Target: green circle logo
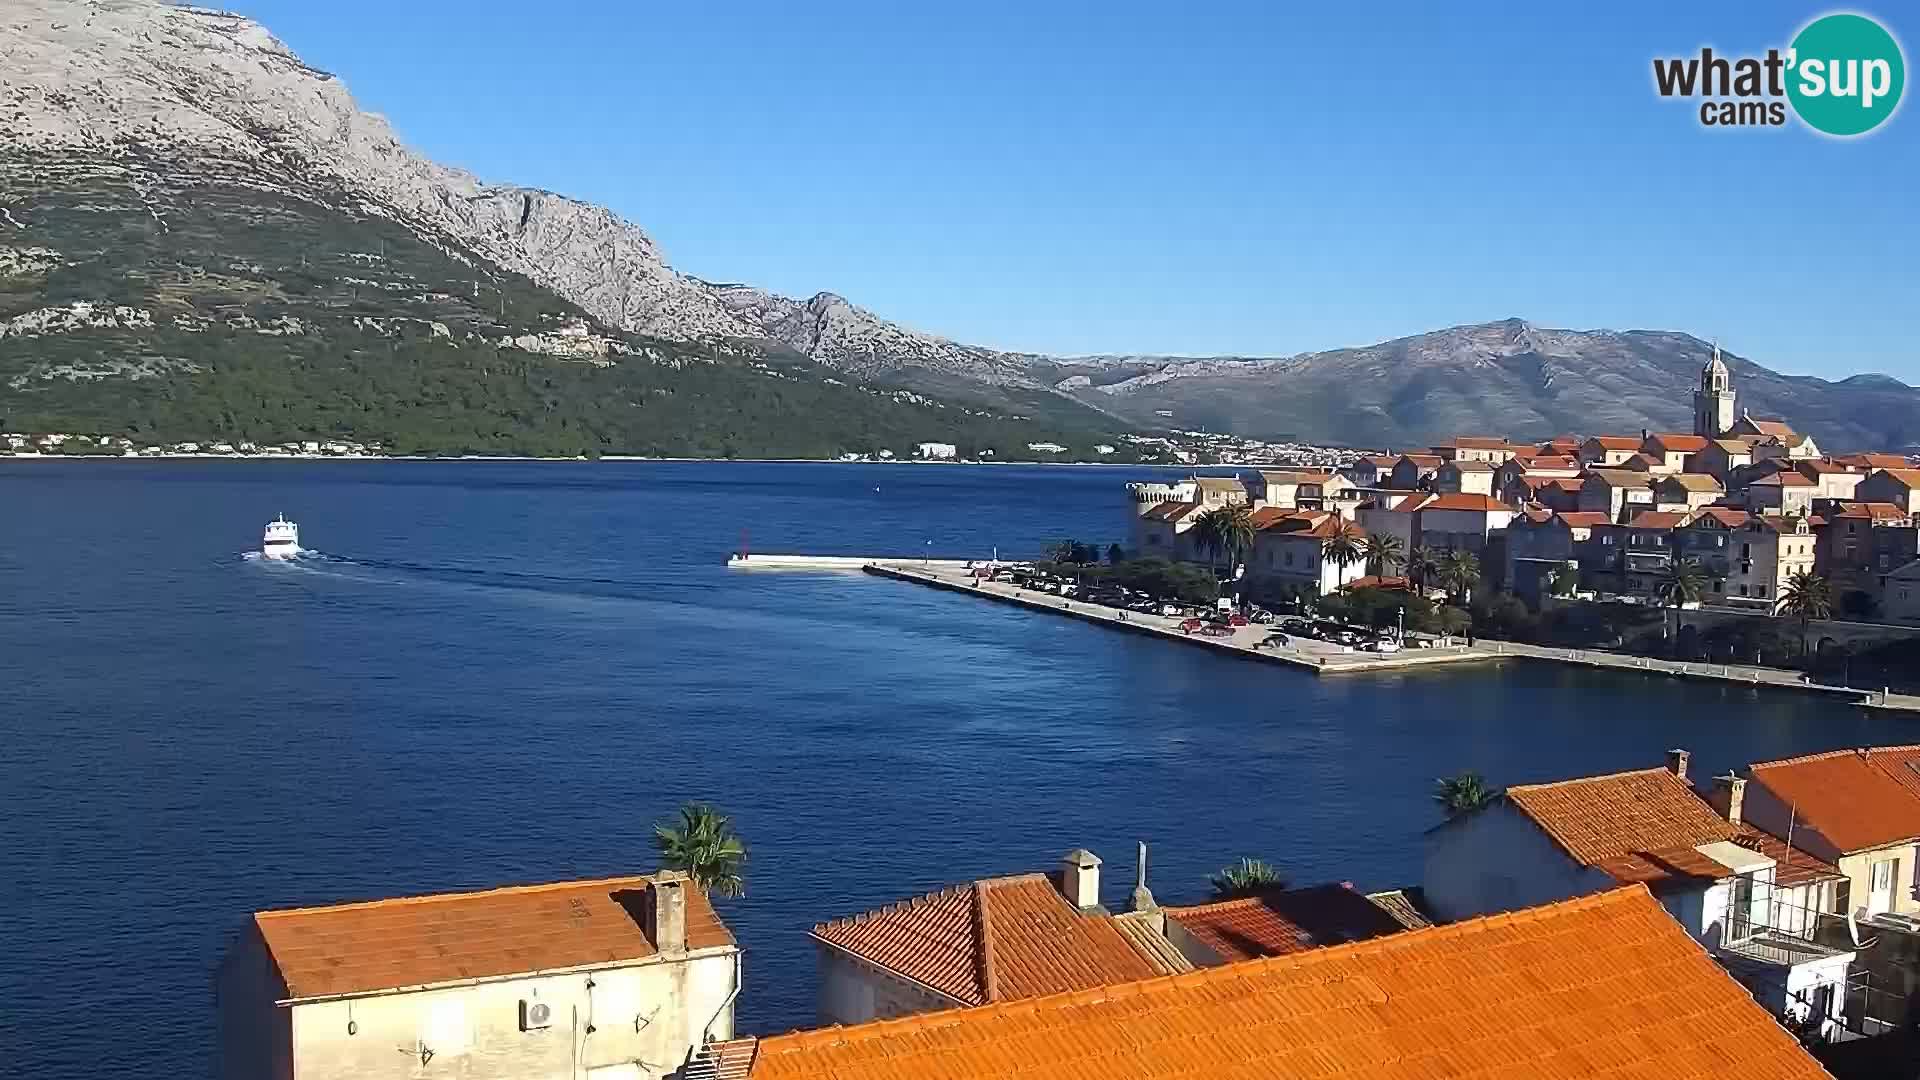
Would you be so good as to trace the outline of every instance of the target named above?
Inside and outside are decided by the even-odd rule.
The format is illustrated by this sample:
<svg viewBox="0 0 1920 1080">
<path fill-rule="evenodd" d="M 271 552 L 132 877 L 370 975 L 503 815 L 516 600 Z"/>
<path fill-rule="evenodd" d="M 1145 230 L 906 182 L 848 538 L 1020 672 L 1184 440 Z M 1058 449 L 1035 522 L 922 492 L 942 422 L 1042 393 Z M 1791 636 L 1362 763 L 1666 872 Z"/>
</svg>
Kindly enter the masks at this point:
<svg viewBox="0 0 1920 1080">
<path fill-rule="evenodd" d="M 1844 13 L 1824 16 L 1807 25 L 1793 40 L 1789 54 L 1788 98 L 1801 120 L 1819 132 L 1842 137 L 1861 135 L 1877 127 L 1895 112 L 1904 88 L 1904 58 L 1898 43 L 1878 22 L 1860 15 Z"/>
</svg>

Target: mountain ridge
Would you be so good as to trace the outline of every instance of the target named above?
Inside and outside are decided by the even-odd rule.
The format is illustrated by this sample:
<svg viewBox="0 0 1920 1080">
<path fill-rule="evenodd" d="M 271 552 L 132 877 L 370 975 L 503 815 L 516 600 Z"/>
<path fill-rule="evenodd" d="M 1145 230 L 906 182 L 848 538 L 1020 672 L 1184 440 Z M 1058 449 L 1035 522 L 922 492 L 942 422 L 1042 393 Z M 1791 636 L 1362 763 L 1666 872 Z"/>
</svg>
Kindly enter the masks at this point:
<svg viewBox="0 0 1920 1080">
<path fill-rule="evenodd" d="M 1362 444 L 1439 437 L 1463 427 L 1531 435 L 1573 419 L 1628 428 L 1667 426 L 1691 413 L 1683 368 L 1707 351 L 1700 339 L 1667 331 L 1573 331 L 1542 328 L 1518 319 L 1453 327 L 1382 343 L 1280 357 L 1054 356 L 971 345 L 892 322 L 832 291 L 790 298 L 745 283 L 708 281 L 675 270 L 647 231 L 608 209 L 541 188 L 493 183 L 426 158 L 404 144 L 386 118 L 361 110 L 340 78 L 302 60 L 257 22 L 229 13 L 150 0 L 12 0 L 0 23 L 0 127 L 43 189 L 66 178 L 119 177 L 164 231 L 163 206 L 140 193 L 196 184 L 237 185 L 391 220 L 470 267 L 475 280 L 520 275 L 615 331 L 666 342 L 746 341 L 871 385 L 939 395 L 967 407 L 1016 412 L 1040 409 L 1080 422 L 1148 428 L 1205 427 L 1240 434 Z M 1874 446 L 1920 440 L 1899 409 L 1920 410 L 1920 392 L 1886 376 L 1861 375 L 1837 382 L 1777 374 L 1749 363 L 1755 405 L 1804 422 L 1824 442 Z M 6 247 L 14 209 L 0 202 L 0 247 Z"/>
</svg>

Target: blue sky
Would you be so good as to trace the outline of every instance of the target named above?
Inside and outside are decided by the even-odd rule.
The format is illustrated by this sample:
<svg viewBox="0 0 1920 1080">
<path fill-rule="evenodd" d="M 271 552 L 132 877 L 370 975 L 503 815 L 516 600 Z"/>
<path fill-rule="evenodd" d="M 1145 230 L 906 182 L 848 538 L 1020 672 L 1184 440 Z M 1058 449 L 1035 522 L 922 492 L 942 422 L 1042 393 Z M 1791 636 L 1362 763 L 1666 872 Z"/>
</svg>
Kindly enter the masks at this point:
<svg viewBox="0 0 1920 1080">
<path fill-rule="evenodd" d="M 421 151 L 495 181 L 530 184 L 606 204 L 651 232 L 677 268 L 713 280 L 746 281 L 798 297 L 829 289 L 896 320 L 969 342 L 1044 351 L 1271 355 L 1365 343 L 1444 326 L 1515 316 L 1550 326 L 1682 329 L 1784 370 L 1834 377 L 1872 369 L 1919 383 L 1920 118 L 1911 102 L 1875 134 L 1843 142 L 1799 128 L 1704 130 L 1692 105 L 1653 94 L 1652 57 L 1765 51 L 1828 7 L 1755 3 L 1559 5 L 1283 4 L 967 3 L 662 4 L 611 0 L 553 0 L 549 3 L 229 0 L 347 85 Z M 1895 31 L 1913 62 L 1920 17 L 1889 4 L 1865 9 Z"/>
</svg>

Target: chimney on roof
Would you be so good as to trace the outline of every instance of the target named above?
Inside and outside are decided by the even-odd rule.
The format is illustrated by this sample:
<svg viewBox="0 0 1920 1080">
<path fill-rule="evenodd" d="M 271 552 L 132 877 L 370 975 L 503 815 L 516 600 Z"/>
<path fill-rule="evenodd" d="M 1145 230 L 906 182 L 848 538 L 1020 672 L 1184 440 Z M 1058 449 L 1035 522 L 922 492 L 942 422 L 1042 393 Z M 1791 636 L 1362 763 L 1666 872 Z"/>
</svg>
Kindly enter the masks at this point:
<svg viewBox="0 0 1920 1080">
<path fill-rule="evenodd" d="M 1136 878 L 1135 884 L 1129 898 L 1128 911 L 1156 910 L 1158 906 L 1146 883 L 1147 869 L 1147 845 L 1142 841 L 1137 844 Z"/>
<path fill-rule="evenodd" d="M 1063 857 L 1061 865 L 1060 889 L 1070 904 L 1084 912 L 1099 908 L 1099 884 L 1101 860 L 1086 849 L 1076 848 Z"/>
<path fill-rule="evenodd" d="M 1642 440 L 1643 442 L 1650 438 L 1650 429 L 1644 428 L 1642 430 Z"/>
<path fill-rule="evenodd" d="M 1690 752 L 1684 749 L 1675 748 L 1667 751 L 1667 767 L 1677 778 L 1683 781 L 1687 780 L 1687 771 L 1690 758 Z"/>
<path fill-rule="evenodd" d="M 1742 821 L 1745 780 L 1730 772 L 1713 778 L 1713 788 L 1708 800 L 1715 810 L 1731 824 L 1738 826 Z"/>
<path fill-rule="evenodd" d="M 689 881 L 687 873 L 676 870 L 662 870 L 650 876 L 650 899 L 646 932 L 656 951 L 663 955 L 682 955 L 686 949 L 686 892 Z"/>
</svg>

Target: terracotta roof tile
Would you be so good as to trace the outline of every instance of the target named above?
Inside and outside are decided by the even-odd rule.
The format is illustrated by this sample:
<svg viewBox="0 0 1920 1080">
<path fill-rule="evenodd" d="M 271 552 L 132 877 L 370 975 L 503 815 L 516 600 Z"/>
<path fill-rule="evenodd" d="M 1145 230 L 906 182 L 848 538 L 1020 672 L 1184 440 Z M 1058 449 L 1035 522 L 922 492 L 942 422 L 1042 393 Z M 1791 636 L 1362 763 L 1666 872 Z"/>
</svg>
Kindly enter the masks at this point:
<svg viewBox="0 0 1920 1080">
<path fill-rule="evenodd" d="M 1232 961 L 1287 954 L 1313 948 L 1375 938 L 1407 929 L 1384 909 L 1346 884 L 1329 884 L 1190 906 L 1162 908 L 1168 917 L 1223 960 Z"/>
<path fill-rule="evenodd" d="M 1520 912 L 1088 991 L 762 1039 L 751 1075 L 759 1080 L 1035 1080 L 1068 1076 L 1081 1080 L 1330 1078 L 1527 1080 L 1604 1075 L 1635 1080 L 1722 1080 L 1730 1074 L 1767 1080 L 1811 1080 L 1828 1074 L 1641 888 L 1632 886 Z"/>
<path fill-rule="evenodd" d="M 1711 441 L 1699 435 L 1672 433 L 1655 433 L 1646 440 L 1645 445 L 1655 447 L 1664 452 L 1696 453 L 1705 450 Z"/>
<path fill-rule="evenodd" d="M 1422 506 L 1421 510 L 1507 511 L 1511 511 L 1515 508 L 1494 497 L 1475 493 L 1440 494 Z"/>
<path fill-rule="evenodd" d="M 1875 522 L 1888 521 L 1908 521 L 1912 516 L 1902 508 L 1892 503 L 1876 502 L 1856 502 L 1849 504 L 1834 516 L 1840 518 L 1870 520 Z"/>
<path fill-rule="evenodd" d="M 1920 838 L 1920 746 L 1897 746 L 1844 750 L 1756 764 L 1751 769 L 1752 780 L 1795 809 L 1796 815 L 1805 826 L 1813 827 L 1841 852 L 1859 851 Z"/>
<path fill-rule="evenodd" d="M 1899 454 L 1866 453 L 1837 456 L 1831 460 L 1839 464 L 1870 469 L 1902 469 L 1911 467 L 1910 460 Z"/>
<path fill-rule="evenodd" d="M 1449 462 L 1441 468 L 1445 469 L 1450 468 L 1458 472 L 1496 472 L 1498 467 L 1486 461 L 1474 460 L 1457 460 Z"/>
<path fill-rule="evenodd" d="M 1680 527 L 1688 518 L 1688 514 L 1683 512 L 1645 510 L 1635 515 L 1627 524 L 1627 528 L 1659 530 L 1669 530 Z"/>
<path fill-rule="evenodd" d="M 1890 476 L 1909 489 L 1920 488 L 1920 469 L 1908 468 L 1887 468 L 1879 470 L 1879 474 L 1884 474 Z"/>
<path fill-rule="evenodd" d="M 1551 471 L 1577 470 L 1581 466 L 1574 457 L 1539 455 L 1524 461 L 1525 472 L 1532 473 Z"/>
<path fill-rule="evenodd" d="M 1713 521 L 1726 528 L 1733 529 L 1744 525 L 1751 517 L 1747 511 L 1719 506 L 1707 506 L 1697 511 L 1689 525 L 1697 525 L 1704 521 Z"/>
<path fill-rule="evenodd" d="M 1586 477 L 1599 479 L 1615 487 L 1635 487 L 1644 488 L 1651 486 L 1651 480 L 1646 473 L 1628 469 L 1614 468 L 1589 468 L 1586 473 Z"/>
<path fill-rule="evenodd" d="M 252 919 L 284 981 L 290 999 L 353 995 L 444 983 L 640 961 L 657 955 L 642 922 L 652 886 L 646 877 L 635 876 L 259 912 Z M 685 889 L 688 949 L 731 947 L 736 942 L 697 888 Z"/>
<path fill-rule="evenodd" d="M 1607 450 L 1632 450 L 1636 451 L 1641 447 L 1643 440 L 1639 438 L 1628 436 L 1592 436 L 1585 445 L 1591 444 Z"/>
<path fill-rule="evenodd" d="M 1418 466 L 1436 469 L 1443 463 L 1443 459 L 1436 455 L 1428 454 L 1409 453 L 1400 455 L 1396 461 L 1401 460 L 1409 461 Z"/>
<path fill-rule="evenodd" d="M 1780 471 L 1751 481 L 1750 486 L 1811 487 L 1816 485 L 1815 481 L 1798 472 L 1792 471 Z"/>
<path fill-rule="evenodd" d="M 1578 511 L 1574 512 L 1562 512 L 1557 515 L 1560 520 L 1572 528 L 1592 528 L 1597 526 L 1611 523 L 1608 515 L 1602 512 Z"/>
<path fill-rule="evenodd" d="M 1787 422 L 1779 420 L 1765 420 L 1746 417 L 1746 421 L 1757 431 L 1763 435 L 1795 441 L 1799 438 L 1798 434 Z"/>
<path fill-rule="evenodd" d="M 1165 965 L 1140 951 L 1106 913 L 1084 914 L 1070 906 L 1049 877 L 1038 873 L 975 881 L 867 913 L 815 926 L 812 937 L 966 1004 L 981 1004 L 1099 986 L 1168 973 Z"/>
<path fill-rule="evenodd" d="M 1684 782 L 1664 767 L 1509 788 L 1505 796 L 1577 861 L 1591 867 L 1629 855 L 1732 839 L 1739 829 L 1720 816 Z"/>
</svg>

